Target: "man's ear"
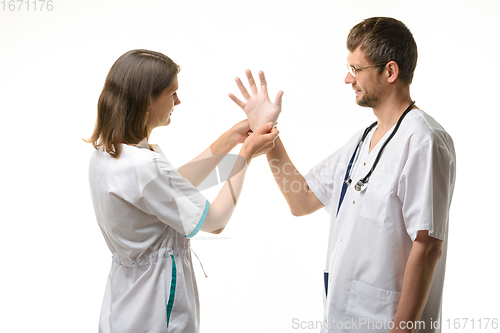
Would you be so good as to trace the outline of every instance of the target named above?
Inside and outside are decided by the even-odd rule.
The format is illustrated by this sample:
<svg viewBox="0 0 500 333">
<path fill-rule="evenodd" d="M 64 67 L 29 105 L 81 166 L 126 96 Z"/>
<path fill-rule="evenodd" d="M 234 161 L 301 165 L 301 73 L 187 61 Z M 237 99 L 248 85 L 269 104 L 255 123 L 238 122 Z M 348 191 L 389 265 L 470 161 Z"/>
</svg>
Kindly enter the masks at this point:
<svg viewBox="0 0 500 333">
<path fill-rule="evenodd" d="M 387 76 L 387 78 L 389 83 L 394 83 L 398 77 L 399 75 L 399 66 L 395 61 L 391 61 L 386 64 Z"/>
</svg>

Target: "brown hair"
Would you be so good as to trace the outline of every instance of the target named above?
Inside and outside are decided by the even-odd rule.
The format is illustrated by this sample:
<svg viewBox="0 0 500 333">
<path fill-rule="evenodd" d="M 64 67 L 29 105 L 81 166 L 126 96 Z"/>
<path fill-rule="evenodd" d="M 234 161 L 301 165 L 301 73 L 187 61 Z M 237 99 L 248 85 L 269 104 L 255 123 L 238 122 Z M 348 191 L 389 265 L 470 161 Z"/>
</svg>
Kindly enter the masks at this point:
<svg viewBox="0 0 500 333">
<path fill-rule="evenodd" d="M 121 143 L 136 144 L 148 136 L 146 113 L 152 99 L 156 97 L 166 88 L 170 85 L 180 70 L 179 66 L 162 53 L 141 49 L 130 51 L 122 55 L 112 66 L 106 78 L 104 86 L 98 101 L 96 124 L 92 136 L 84 141 L 92 144 L 96 150 L 100 146 L 113 157 L 118 158 L 121 152 Z"/>
<path fill-rule="evenodd" d="M 360 46 L 366 57 L 372 64 L 384 64 L 390 61 L 394 61 L 398 64 L 400 72 L 399 78 L 403 84 L 407 85 L 411 84 L 418 57 L 417 46 L 412 34 L 405 24 L 393 18 L 381 17 L 374 17 L 365 20 L 353 27 L 348 34 L 347 43 L 347 48 L 350 52 L 354 52 Z M 377 66 L 378 73 L 382 72 L 384 65 Z"/>
</svg>

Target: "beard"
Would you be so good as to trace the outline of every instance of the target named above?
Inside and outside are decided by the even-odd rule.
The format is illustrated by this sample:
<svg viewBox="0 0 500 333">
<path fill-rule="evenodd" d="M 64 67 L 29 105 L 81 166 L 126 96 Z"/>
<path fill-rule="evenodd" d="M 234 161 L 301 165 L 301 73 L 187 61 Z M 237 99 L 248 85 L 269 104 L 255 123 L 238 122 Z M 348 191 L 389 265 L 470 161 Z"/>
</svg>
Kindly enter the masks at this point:
<svg viewBox="0 0 500 333">
<path fill-rule="evenodd" d="M 362 91 L 362 96 L 360 100 L 356 99 L 356 102 L 359 106 L 364 107 L 368 107 L 372 108 L 376 107 L 379 103 L 379 94 L 365 91 Z"/>
<path fill-rule="evenodd" d="M 362 107 L 366 107 L 373 108 L 378 105 L 379 99 L 377 96 L 364 96 L 358 101 L 356 101 L 358 105 Z"/>
<path fill-rule="evenodd" d="M 367 82 L 364 89 L 363 89 L 355 84 L 353 84 L 353 88 L 356 88 L 357 90 L 361 90 L 362 94 L 361 98 L 356 98 L 356 102 L 359 106 L 364 107 L 374 108 L 380 104 L 380 98 L 382 95 L 382 88 L 381 75 L 377 75 L 373 80 L 369 80 L 372 82 Z"/>
</svg>

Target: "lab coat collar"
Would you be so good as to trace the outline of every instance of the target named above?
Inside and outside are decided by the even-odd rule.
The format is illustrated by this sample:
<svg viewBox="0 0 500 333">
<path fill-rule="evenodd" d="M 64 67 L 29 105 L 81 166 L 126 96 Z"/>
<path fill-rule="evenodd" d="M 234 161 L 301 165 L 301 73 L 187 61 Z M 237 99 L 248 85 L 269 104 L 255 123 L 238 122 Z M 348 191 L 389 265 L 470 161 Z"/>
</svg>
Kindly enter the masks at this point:
<svg viewBox="0 0 500 333">
<path fill-rule="evenodd" d="M 145 138 L 139 142 L 136 146 L 137 148 L 141 148 L 150 150 L 150 147 L 156 152 L 160 154 L 164 155 L 164 154 L 161 149 L 157 144 L 150 144 L 148 143 L 147 138 Z"/>
<path fill-rule="evenodd" d="M 147 138 L 145 138 L 141 140 L 136 146 L 136 147 L 140 148 L 144 148 L 149 150 L 150 148 L 149 144 L 147 140 Z"/>
</svg>

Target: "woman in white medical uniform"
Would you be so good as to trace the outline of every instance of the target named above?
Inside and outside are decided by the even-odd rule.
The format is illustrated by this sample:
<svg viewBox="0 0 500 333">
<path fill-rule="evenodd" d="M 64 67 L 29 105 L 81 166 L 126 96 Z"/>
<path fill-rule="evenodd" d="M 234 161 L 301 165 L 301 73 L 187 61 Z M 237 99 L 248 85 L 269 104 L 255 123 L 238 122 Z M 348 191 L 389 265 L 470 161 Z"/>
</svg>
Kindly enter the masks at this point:
<svg viewBox="0 0 500 333">
<path fill-rule="evenodd" d="M 93 135 L 88 140 L 96 149 L 91 158 L 89 170 L 90 190 L 98 224 L 112 255 L 112 264 L 105 292 L 99 323 L 99 333 L 117 332 L 121 333 L 198 332 L 200 314 L 197 288 L 192 265 L 189 240 L 200 230 L 219 234 L 228 222 L 240 194 L 246 169 L 251 159 L 272 149 L 278 133 L 269 122 L 252 133 L 247 119 L 234 126 L 191 162 L 176 170 L 157 145 L 150 145 L 147 140 L 155 127 L 168 125 L 174 106 L 181 104 L 177 92 L 179 67 L 171 59 L 160 53 L 144 50 L 132 50 L 121 56 L 110 70 L 99 98 L 97 119 Z M 230 152 L 239 143 L 244 143 L 229 178 L 214 201 L 210 204 L 196 188 L 212 171 L 222 156 Z M 182 145 L 182 137 L 177 142 L 169 144 Z"/>
</svg>

